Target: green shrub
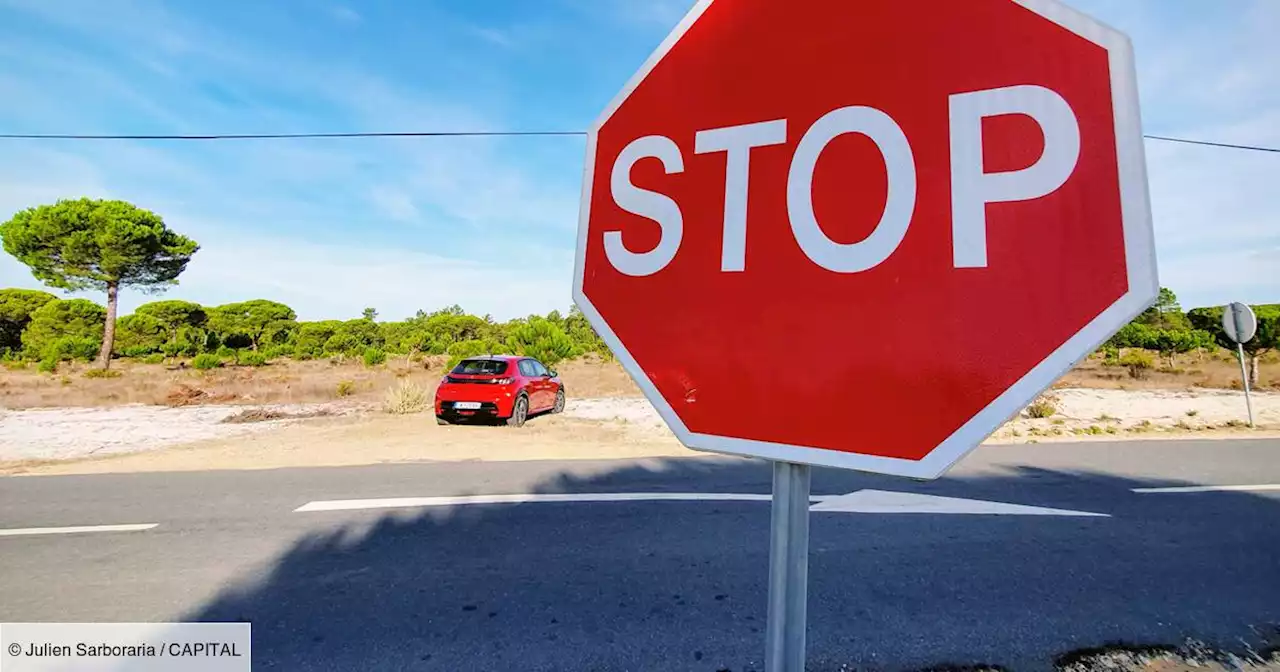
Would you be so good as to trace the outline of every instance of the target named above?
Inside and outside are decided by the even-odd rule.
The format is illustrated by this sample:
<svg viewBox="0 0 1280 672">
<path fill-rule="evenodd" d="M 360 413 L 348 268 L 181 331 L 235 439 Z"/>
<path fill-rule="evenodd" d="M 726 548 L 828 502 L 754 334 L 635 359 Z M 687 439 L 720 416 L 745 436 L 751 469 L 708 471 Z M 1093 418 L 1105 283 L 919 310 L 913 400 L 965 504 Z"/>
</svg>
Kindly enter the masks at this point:
<svg viewBox="0 0 1280 672">
<path fill-rule="evenodd" d="M 366 349 L 363 354 L 363 359 L 365 366 L 372 367 L 381 365 L 386 362 L 386 352 L 380 349 L 371 347 Z"/>
<path fill-rule="evenodd" d="M 259 367 L 266 365 L 268 361 L 267 356 L 261 352 L 247 351 L 240 355 L 237 363 L 244 366 Z"/>
<path fill-rule="evenodd" d="M 20 337 L 24 350 L 34 354 L 33 358 L 43 359 L 53 356 L 61 360 L 72 359 L 93 359 L 98 354 L 102 341 L 105 311 L 103 307 L 84 299 L 55 300 L 47 303 L 31 313 L 31 319 Z"/>
<path fill-rule="evenodd" d="M 476 340 L 468 340 L 454 343 L 448 347 L 447 352 L 449 359 L 446 365 L 446 369 L 452 369 L 463 359 L 485 354 L 501 354 L 509 351 L 506 348 L 494 341 Z"/>
<path fill-rule="evenodd" d="M 8 289 L 0 289 L 0 350 L 18 351 L 22 346 L 21 335 L 31 320 L 33 312 L 46 304 L 57 299 L 54 295 L 42 291 L 12 288 Z"/>
<path fill-rule="evenodd" d="M 215 353 L 218 357 L 226 359 L 237 359 L 237 350 L 223 344 L 222 346 L 218 347 Z"/>
<path fill-rule="evenodd" d="M 101 340 L 80 337 L 69 336 L 50 340 L 39 353 L 42 359 L 52 358 L 62 361 L 80 360 L 87 361 L 93 361 L 98 355 L 101 344 Z"/>
<path fill-rule="evenodd" d="M 1040 397 L 1026 408 L 1027 417 L 1038 419 L 1048 418 L 1056 414 L 1057 409 L 1051 398 L 1045 397 Z"/>
<path fill-rule="evenodd" d="M 223 359 L 216 354 L 206 353 L 202 353 L 194 358 L 191 365 L 198 370 L 209 370 L 221 367 L 224 365 Z"/>
<path fill-rule="evenodd" d="M 506 344 L 510 350 L 517 354 L 536 358 L 546 366 L 551 367 L 561 361 L 581 354 L 577 349 L 574 342 L 554 320 L 542 318 L 533 317 L 509 329 Z"/>
<path fill-rule="evenodd" d="M 409 414 L 421 412 L 428 406 L 428 395 L 422 387 L 410 381 L 405 380 L 389 390 L 386 395 L 384 402 L 384 409 L 387 413 L 396 414 Z"/>
<path fill-rule="evenodd" d="M 276 359 L 286 357 L 292 357 L 294 354 L 294 347 L 287 344 L 279 344 L 266 347 L 262 352 L 268 360 Z"/>
<path fill-rule="evenodd" d="M 1150 371 L 1154 368 L 1154 359 L 1150 354 L 1140 351 L 1129 351 L 1120 358 L 1119 364 L 1128 370 L 1130 377 L 1137 379 L 1145 379 L 1150 375 Z"/>
<path fill-rule="evenodd" d="M 336 396 L 341 397 L 351 396 L 355 391 L 355 385 L 353 381 L 347 380 L 343 380 L 338 383 L 335 390 Z"/>
<path fill-rule="evenodd" d="M 52 374 L 57 372 L 60 361 L 59 359 L 52 357 L 46 357 L 39 362 L 38 367 L 39 372 Z"/>
<path fill-rule="evenodd" d="M 123 358 L 144 358 L 156 352 L 158 349 L 150 346 L 129 346 L 131 347 L 116 348 L 114 353 Z"/>
<path fill-rule="evenodd" d="M 194 342 L 186 341 L 166 342 L 161 349 L 161 354 L 167 357 L 188 357 L 197 355 L 200 351 L 200 345 Z"/>
<path fill-rule="evenodd" d="M 120 371 L 112 369 L 106 369 L 94 368 L 85 371 L 83 375 L 85 378 L 96 379 L 118 378 L 122 375 Z"/>
<path fill-rule="evenodd" d="M 159 364 L 163 363 L 165 359 L 165 355 L 162 353 L 154 353 L 142 358 L 142 362 L 148 364 Z"/>
</svg>

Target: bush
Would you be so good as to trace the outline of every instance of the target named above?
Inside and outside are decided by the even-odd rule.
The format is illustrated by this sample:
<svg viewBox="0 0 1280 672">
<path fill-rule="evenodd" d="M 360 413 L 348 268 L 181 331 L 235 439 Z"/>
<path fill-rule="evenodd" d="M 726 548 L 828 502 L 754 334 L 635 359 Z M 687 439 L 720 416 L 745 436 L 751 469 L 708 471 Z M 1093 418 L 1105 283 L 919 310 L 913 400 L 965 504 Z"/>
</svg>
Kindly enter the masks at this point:
<svg viewBox="0 0 1280 672">
<path fill-rule="evenodd" d="M 468 340 L 455 343 L 448 347 L 447 352 L 449 359 L 446 365 L 446 369 L 452 369 L 463 359 L 485 354 L 501 354 L 509 351 L 503 346 L 493 341 L 477 340 Z"/>
<path fill-rule="evenodd" d="M 60 361 L 59 359 L 51 357 L 46 357 L 39 362 L 38 369 L 39 372 L 52 374 L 57 372 Z"/>
<path fill-rule="evenodd" d="M 60 361 L 80 360 L 87 361 L 92 361 L 97 358 L 102 340 L 69 336 L 56 339 L 49 342 L 38 352 L 42 359 L 54 358 Z"/>
<path fill-rule="evenodd" d="M 551 367 L 563 360 L 581 354 L 576 348 L 573 341 L 558 324 L 548 319 L 534 317 L 508 330 L 507 347 L 517 354 L 533 357 L 541 362 L 546 366 Z"/>
<path fill-rule="evenodd" d="M 96 356 L 102 342 L 105 308 L 85 299 L 57 300 L 49 302 L 31 313 L 31 319 L 22 333 L 21 340 L 24 349 L 42 359 L 52 355 L 62 359 L 82 358 L 91 359 Z"/>
<path fill-rule="evenodd" d="M 239 365 L 254 367 L 260 367 L 266 365 L 268 361 L 267 357 L 264 353 L 260 352 L 247 351 L 240 355 L 238 362 Z"/>
<path fill-rule="evenodd" d="M 218 357 L 236 360 L 238 355 L 237 350 L 223 344 L 222 346 L 218 347 L 215 353 Z"/>
<path fill-rule="evenodd" d="M 148 355 L 140 360 L 144 363 L 149 364 L 159 364 L 163 363 L 165 359 L 165 355 L 162 353 L 153 353 L 155 354 Z"/>
<path fill-rule="evenodd" d="M 294 354 L 294 347 L 287 344 L 271 345 L 262 351 L 268 360 L 286 357 L 292 357 Z"/>
<path fill-rule="evenodd" d="M 1048 418 L 1056 414 L 1057 409 L 1052 399 L 1045 397 L 1040 397 L 1026 408 L 1027 417 L 1038 419 Z"/>
<path fill-rule="evenodd" d="M 355 385 L 353 381 L 347 380 L 343 380 L 337 384 L 335 392 L 336 396 L 343 397 L 351 396 L 355 391 Z"/>
<path fill-rule="evenodd" d="M 217 355 L 209 353 L 203 353 L 195 357 L 192 362 L 193 367 L 199 370 L 209 370 L 222 367 L 224 364 L 222 358 Z"/>
<path fill-rule="evenodd" d="M 96 379 L 104 379 L 121 377 L 121 372 L 117 370 L 96 368 L 85 371 L 83 375 L 85 378 Z"/>
<path fill-rule="evenodd" d="M 158 348 L 147 346 L 129 346 L 131 347 L 116 348 L 114 353 L 123 358 L 142 358 L 148 356 L 157 351 Z"/>
<path fill-rule="evenodd" d="M 1152 356 L 1146 352 L 1136 351 L 1131 351 L 1124 354 L 1119 361 L 1119 365 L 1128 369 L 1130 377 L 1137 379 L 1143 379 L 1147 378 L 1154 367 L 1154 360 Z"/>
<path fill-rule="evenodd" d="M 419 413 L 427 407 L 428 399 L 426 391 L 421 387 L 410 381 L 402 381 L 387 392 L 384 402 L 384 411 L 393 414 L 408 414 Z"/>
<path fill-rule="evenodd" d="M 200 350 L 200 346 L 194 342 L 182 341 L 168 342 L 163 345 L 161 349 L 161 354 L 168 357 L 181 357 L 194 356 L 198 354 Z"/>
<path fill-rule="evenodd" d="M 382 349 L 370 347 L 366 349 L 363 354 L 363 359 L 365 366 L 372 367 L 381 365 L 386 362 L 386 354 Z"/>
</svg>

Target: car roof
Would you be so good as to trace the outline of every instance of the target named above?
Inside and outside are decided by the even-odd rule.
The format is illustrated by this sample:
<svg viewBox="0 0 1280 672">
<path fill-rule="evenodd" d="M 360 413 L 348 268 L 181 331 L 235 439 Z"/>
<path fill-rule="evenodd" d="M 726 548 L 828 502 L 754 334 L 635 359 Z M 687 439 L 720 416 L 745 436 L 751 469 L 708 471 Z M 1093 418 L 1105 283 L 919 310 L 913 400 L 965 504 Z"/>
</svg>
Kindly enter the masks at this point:
<svg viewBox="0 0 1280 672">
<path fill-rule="evenodd" d="M 511 355 L 479 355 L 478 356 L 466 357 L 463 361 L 487 360 L 500 361 L 514 361 L 525 358 L 521 356 Z"/>
</svg>

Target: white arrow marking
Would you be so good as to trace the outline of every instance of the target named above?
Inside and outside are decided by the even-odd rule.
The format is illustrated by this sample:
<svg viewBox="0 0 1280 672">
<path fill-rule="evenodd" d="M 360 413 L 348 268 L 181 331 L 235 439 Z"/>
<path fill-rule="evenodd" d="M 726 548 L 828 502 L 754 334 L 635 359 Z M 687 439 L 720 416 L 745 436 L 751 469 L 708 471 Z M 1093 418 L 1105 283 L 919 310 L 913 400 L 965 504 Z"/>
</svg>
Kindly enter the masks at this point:
<svg viewBox="0 0 1280 672">
<path fill-rule="evenodd" d="M 811 511 L 882 514 L 889 513 L 963 514 L 976 515 L 1015 515 L 1111 517 L 1107 514 L 1030 506 L 999 502 L 867 489 L 843 495 L 816 498 L 822 500 L 811 507 Z"/>
<path fill-rule="evenodd" d="M 770 494 L 711 493 L 653 493 L 589 493 L 567 494 L 509 494 L 462 496 L 418 497 L 350 500 L 313 501 L 298 508 L 293 512 L 338 511 L 372 509 L 461 506 L 466 505 L 589 502 L 593 503 L 651 501 L 771 501 Z"/>
</svg>

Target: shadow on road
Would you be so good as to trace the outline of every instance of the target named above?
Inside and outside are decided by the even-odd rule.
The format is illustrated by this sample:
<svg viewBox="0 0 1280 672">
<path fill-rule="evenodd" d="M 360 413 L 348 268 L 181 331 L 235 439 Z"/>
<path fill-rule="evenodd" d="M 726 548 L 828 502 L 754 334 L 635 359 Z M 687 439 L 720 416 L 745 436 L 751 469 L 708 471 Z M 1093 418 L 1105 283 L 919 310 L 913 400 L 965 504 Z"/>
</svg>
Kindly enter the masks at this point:
<svg viewBox="0 0 1280 672">
<path fill-rule="evenodd" d="M 531 504 L 400 511 L 295 514 L 333 521 L 336 531 L 307 537 L 280 557 L 270 571 L 224 593 L 185 619 L 253 622 L 255 670 L 762 670 L 769 510 L 766 502 L 694 502 L 684 503 Z M 896 669 L 948 664 L 991 663 L 1018 669 L 1048 668 L 1055 653 L 1114 641 L 1180 643 L 1186 636 L 1233 647 L 1256 626 L 1280 620 L 1280 538 L 1277 500 L 1238 492 L 1189 495 L 1138 495 L 1131 488 L 1165 485 L 1093 474 L 1026 469 L 1004 476 L 919 483 L 827 470 L 814 470 L 815 495 L 877 488 L 1110 513 L 1110 518 L 813 513 L 810 579 L 810 670 Z M 634 466 L 590 478 L 559 477 L 540 486 L 538 492 L 703 491 L 768 493 L 769 465 L 750 461 L 684 459 Z"/>
</svg>

